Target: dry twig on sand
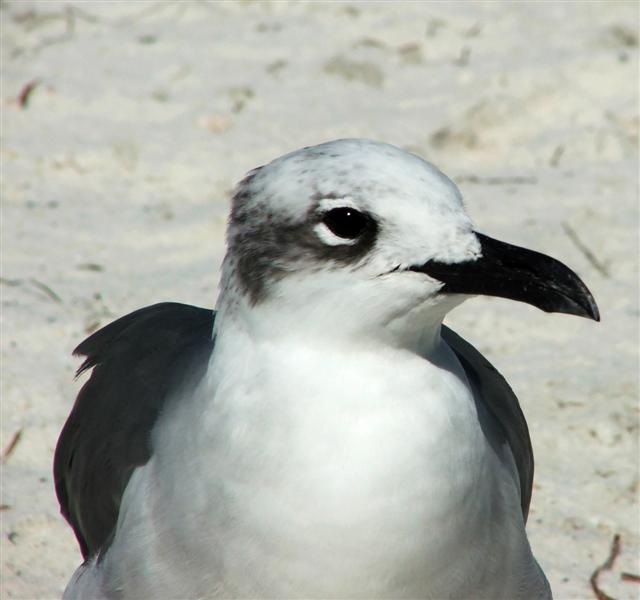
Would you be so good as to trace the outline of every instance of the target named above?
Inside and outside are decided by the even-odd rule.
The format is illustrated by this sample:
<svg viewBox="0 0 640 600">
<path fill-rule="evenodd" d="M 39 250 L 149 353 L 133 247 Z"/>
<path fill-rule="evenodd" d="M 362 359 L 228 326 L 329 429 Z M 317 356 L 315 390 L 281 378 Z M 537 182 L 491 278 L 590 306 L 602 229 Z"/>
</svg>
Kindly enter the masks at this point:
<svg viewBox="0 0 640 600">
<path fill-rule="evenodd" d="M 609 555 L 606 561 L 601 565 L 595 569 L 591 576 L 590 581 L 591 586 L 598 600 L 616 600 L 604 592 L 599 586 L 598 578 L 601 572 L 607 570 L 611 570 L 616 559 L 619 555 L 621 551 L 621 537 L 619 534 L 615 534 L 613 538 Z"/>
<path fill-rule="evenodd" d="M 21 428 L 16 431 L 12 436 L 9 442 L 2 452 L 0 456 L 0 462 L 4 464 L 8 459 L 15 449 L 20 440 L 22 435 L 23 429 Z"/>
<path fill-rule="evenodd" d="M 567 222 L 563 222 L 562 225 L 563 229 L 569 238 L 574 244 L 578 250 L 582 253 L 592 266 L 605 278 L 609 278 L 610 274 L 605 264 L 598 259 L 588 246 L 580 239 L 575 231 Z"/>
</svg>

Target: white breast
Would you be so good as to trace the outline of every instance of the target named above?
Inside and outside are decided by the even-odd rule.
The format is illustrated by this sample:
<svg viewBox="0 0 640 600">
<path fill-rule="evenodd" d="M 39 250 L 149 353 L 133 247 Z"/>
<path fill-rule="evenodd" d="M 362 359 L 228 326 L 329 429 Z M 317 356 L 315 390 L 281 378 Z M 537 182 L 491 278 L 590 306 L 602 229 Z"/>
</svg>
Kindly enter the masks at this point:
<svg viewBox="0 0 640 600">
<path fill-rule="evenodd" d="M 130 486 L 148 497 L 136 514 L 122 514 L 116 543 L 131 560 L 127 569 L 136 576 L 118 575 L 124 589 L 157 596 L 279 597 L 478 597 L 478 589 L 494 597 L 517 597 L 521 567 L 532 562 L 522 527 L 496 521 L 508 502 L 519 512 L 519 497 L 511 476 L 499 476 L 512 463 L 489 446 L 481 428 L 478 410 L 458 361 L 445 345 L 428 360 L 396 349 L 322 352 L 322 348 L 268 344 L 240 354 L 251 358 L 243 365 L 218 354 L 196 402 L 180 404 L 182 414 L 166 415 L 163 442 L 152 461 L 135 475 Z M 492 572 L 502 571 L 513 562 L 514 581 L 505 583 L 502 575 L 490 584 Z M 149 565 L 137 564 L 141 556 L 152 556 L 155 565 L 146 578 L 139 576 Z M 174 556 L 180 547 L 190 559 L 177 565 Z M 145 540 L 146 552 L 139 552 L 140 539 Z M 209 581 L 202 583 L 202 573 L 209 573 Z M 136 541 L 127 551 L 128 537 Z M 166 548 L 171 559 L 161 560 Z"/>
</svg>

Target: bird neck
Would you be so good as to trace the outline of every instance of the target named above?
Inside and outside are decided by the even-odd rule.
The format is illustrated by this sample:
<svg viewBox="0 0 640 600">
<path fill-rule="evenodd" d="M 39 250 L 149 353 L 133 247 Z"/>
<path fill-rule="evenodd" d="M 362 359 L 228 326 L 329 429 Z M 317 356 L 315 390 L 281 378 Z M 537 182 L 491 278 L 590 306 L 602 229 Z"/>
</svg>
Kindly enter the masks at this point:
<svg viewBox="0 0 640 600">
<path fill-rule="evenodd" d="M 374 351 L 389 347 L 411 352 L 427 358 L 436 351 L 440 343 L 440 330 L 445 315 L 463 300 L 464 296 L 429 295 L 420 291 L 412 294 L 381 294 L 374 280 L 365 280 L 361 283 L 343 287 L 327 285 L 318 289 L 307 279 L 276 289 L 258 302 L 242 290 L 235 275 L 233 263 L 227 255 L 223 269 L 220 294 L 217 302 L 216 333 L 218 340 L 223 333 L 244 338 L 251 343 L 284 341 L 294 345 L 318 346 L 332 352 L 337 348 L 358 351 L 365 349 Z"/>
<path fill-rule="evenodd" d="M 394 349 L 419 355 L 427 359 L 436 355 L 441 341 L 441 328 L 444 314 L 417 310 L 382 321 L 368 321 L 362 326 L 347 319 L 314 319 L 313 315 L 301 310 L 285 310 L 269 304 L 250 306 L 243 299 L 236 298 L 231 301 L 224 299 L 218 303 L 214 332 L 217 346 L 224 342 L 235 346 L 234 339 L 245 348 L 249 345 L 288 345 L 292 347 L 314 347 L 325 353 L 345 352 L 366 353 Z"/>
</svg>

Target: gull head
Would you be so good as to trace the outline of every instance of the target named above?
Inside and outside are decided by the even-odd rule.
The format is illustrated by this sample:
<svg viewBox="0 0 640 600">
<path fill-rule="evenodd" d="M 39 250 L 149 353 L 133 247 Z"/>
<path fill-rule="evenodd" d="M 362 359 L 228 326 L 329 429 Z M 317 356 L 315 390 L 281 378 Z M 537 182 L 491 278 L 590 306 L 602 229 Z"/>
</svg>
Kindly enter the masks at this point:
<svg viewBox="0 0 640 600">
<path fill-rule="evenodd" d="M 343 139 L 292 152 L 248 173 L 235 191 L 229 223 L 219 309 L 249 320 L 268 320 L 281 331 L 335 335 L 417 339 L 424 331 L 438 326 L 446 313 L 471 294 L 487 294 L 528 302 L 548 312 L 564 312 L 598 319 L 596 304 L 581 280 L 563 264 L 545 255 L 494 240 L 474 231 L 457 186 L 445 175 L 424 159 L 391 145 L 362 139 Z"/>
</svg>

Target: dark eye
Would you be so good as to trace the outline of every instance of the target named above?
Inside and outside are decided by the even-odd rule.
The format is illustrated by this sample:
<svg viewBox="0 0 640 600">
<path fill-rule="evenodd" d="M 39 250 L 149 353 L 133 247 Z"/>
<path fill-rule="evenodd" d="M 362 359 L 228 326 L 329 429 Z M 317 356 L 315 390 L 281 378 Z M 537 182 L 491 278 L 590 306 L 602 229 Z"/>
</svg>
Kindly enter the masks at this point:
<svg viewBox="0 0 640 600">
<path fill-rule="evenodd" d="M 354 239 L 360 236 L 366 228 L 369 222 L 367 216 L 353 208 L 347 207 L 342 207 L 329 210 L 323 216 L 322 221 L 329 229 L 333 233 L 340 238 L 349 239 Z"/>
</svg>

